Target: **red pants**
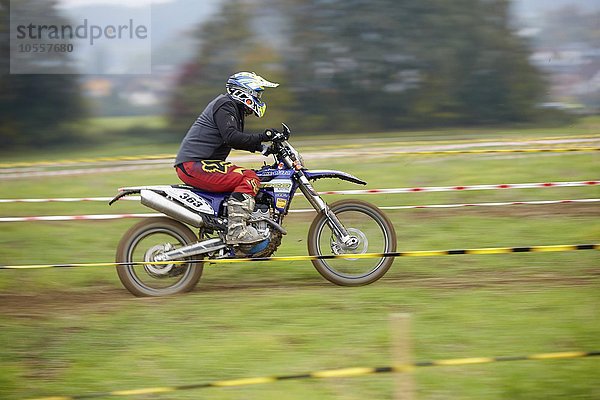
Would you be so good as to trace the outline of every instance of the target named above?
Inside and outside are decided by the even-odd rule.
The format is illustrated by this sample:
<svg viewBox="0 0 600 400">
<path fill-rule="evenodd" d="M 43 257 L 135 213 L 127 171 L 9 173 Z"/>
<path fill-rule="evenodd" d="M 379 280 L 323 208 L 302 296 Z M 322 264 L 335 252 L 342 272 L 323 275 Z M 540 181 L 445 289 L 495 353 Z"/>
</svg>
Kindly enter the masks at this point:
<svg viewBox="0 0 600 400">
<path fill-rule="evenodd" d="M 253 170 L 243 168 L 235 165 L 227 161 L 215 160 L 205 160 L 197 162 L 193 161 L 181 163 L 176 169 L 178 176 L 184 183 L 209 192 L 236 192 L 248 194 L 252 196 L 256 196 L 261 182 Z"/>
</svg>

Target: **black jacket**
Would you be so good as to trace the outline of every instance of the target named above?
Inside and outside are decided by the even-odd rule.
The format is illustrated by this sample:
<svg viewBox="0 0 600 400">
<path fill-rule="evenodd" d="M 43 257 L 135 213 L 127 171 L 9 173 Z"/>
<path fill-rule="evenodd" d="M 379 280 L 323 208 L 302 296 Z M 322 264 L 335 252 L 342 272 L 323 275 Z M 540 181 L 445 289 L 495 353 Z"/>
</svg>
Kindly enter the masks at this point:
<svg viewBox="0 0 600 400">
<path fill-rule="evenodd" d="M 225 160 L 232 149 L 245 150 L 253 152 L 261 150 L 261 142 L 265 140 L 263 134 L 244 133 L 244 105 L 238 103 L 227 95 L 220 95 L 211 101 L 189 129 L 181 144 L 176 158 L 175 165 L 189 161 L 212 160 Z"/>
</svg>

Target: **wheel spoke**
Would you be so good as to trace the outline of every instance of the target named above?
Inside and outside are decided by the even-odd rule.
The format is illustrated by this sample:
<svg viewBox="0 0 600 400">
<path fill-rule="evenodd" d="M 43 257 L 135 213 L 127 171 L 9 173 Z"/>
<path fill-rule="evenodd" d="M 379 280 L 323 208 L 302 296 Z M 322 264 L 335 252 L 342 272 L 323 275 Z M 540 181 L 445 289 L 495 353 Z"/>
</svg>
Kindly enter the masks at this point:
<svg viewBox="0 0 600 400">
<path fill-rule="evenodd" d="M 117 253 L 117 261 L 123 263 L 131 262 L 136 264 L 117 267 L 119 278 L 129 291 L 138 296 L 164 296 L 191 290 L 196 284 L 202 273 L 202 264 L 182 264 L 176 263 L 154 264 L 159 258 L 164 253 L 190 244 L 198 240 L 195 234 L 184 225 L 169 218 L 156 218 L 158 219 L 144 221 L 134 226 L 125 234 L 120 243 Z"/>
<path fill-rule="evenodd" d="M 357 245 L 350 247 L 341 242 L 332 231 L 327 222 L 325 216 L 320 216 L 314 221 L 309 234 L 309 251 L 315 255 L 340 255 L 374 253 L 382 253 L 396 250 L 395 233 L 393 227 L 385 215 L 377 208 L 365 202 L 351 200 L 338 202 L 331 205 L 331 209 L 346 229 L 349 235 L 356 239 Z M 327 279 L 334 283 L 342 285 L 360 285 L 370 283 L 383 276 L 393 261 L 393 259 L 381 257 L 371 258 L 347 258 L 315 260 L 313 263 L 319 272 Z"/>
<path fill-rule="evenodd" d="M 143 264 L 130 267 L 133 278 L 141 285 L 145 286 L 150 289 L 160 290 L 166 288 L 177 286 L 189 273 L 190 267 L 188 264 Z M 176 237 L 170 232 L 165 232 L 158 229 L 155 231 L 149 231 L 146 236 L 138 238 L 139 240 L 132 249 L 129 261 L 140 262 L 152 262 L 156 260 L 153 258 L 169 249 L 173 249 L 181 247 L 185 245 L 184 238 Z"/>
</svg>

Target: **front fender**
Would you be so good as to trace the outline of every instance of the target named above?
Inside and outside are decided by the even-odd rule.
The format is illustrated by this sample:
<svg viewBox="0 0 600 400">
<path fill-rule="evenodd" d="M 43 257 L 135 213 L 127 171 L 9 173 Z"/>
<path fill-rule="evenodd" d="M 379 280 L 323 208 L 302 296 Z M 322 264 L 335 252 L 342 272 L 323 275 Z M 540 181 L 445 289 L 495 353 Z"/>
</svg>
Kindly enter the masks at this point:
<svg viewBox="0 0 600 400">
<path fill-rule="evenodd" d="M 368 183 L 350 174 L 341 171 L 333 170 L 307 170 L 303 172 L 309 180 L 315 180 L 325 178 L 334 178 L 343 180 L 358 184 L 365 185 Z"/>
</svg>

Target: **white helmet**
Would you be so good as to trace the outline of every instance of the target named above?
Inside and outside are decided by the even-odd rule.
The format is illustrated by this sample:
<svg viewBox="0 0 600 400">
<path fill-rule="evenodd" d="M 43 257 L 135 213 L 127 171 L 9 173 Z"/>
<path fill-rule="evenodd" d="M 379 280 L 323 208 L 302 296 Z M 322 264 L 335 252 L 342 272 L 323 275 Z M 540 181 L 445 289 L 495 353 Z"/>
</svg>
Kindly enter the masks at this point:
<svg viewBox="0 0 600 400">
<path fill-rule="evenodd" d="M 235 100 L 243 104 L 259 118 L 263 116 L 266 110 L 266 103 L 260 100 L 265 87 L 276 87 L 280 84 L 271 82 L 252 72 L 240 72 L 229 77 L 226 86 L 228 94 Z"/>
</svg>

